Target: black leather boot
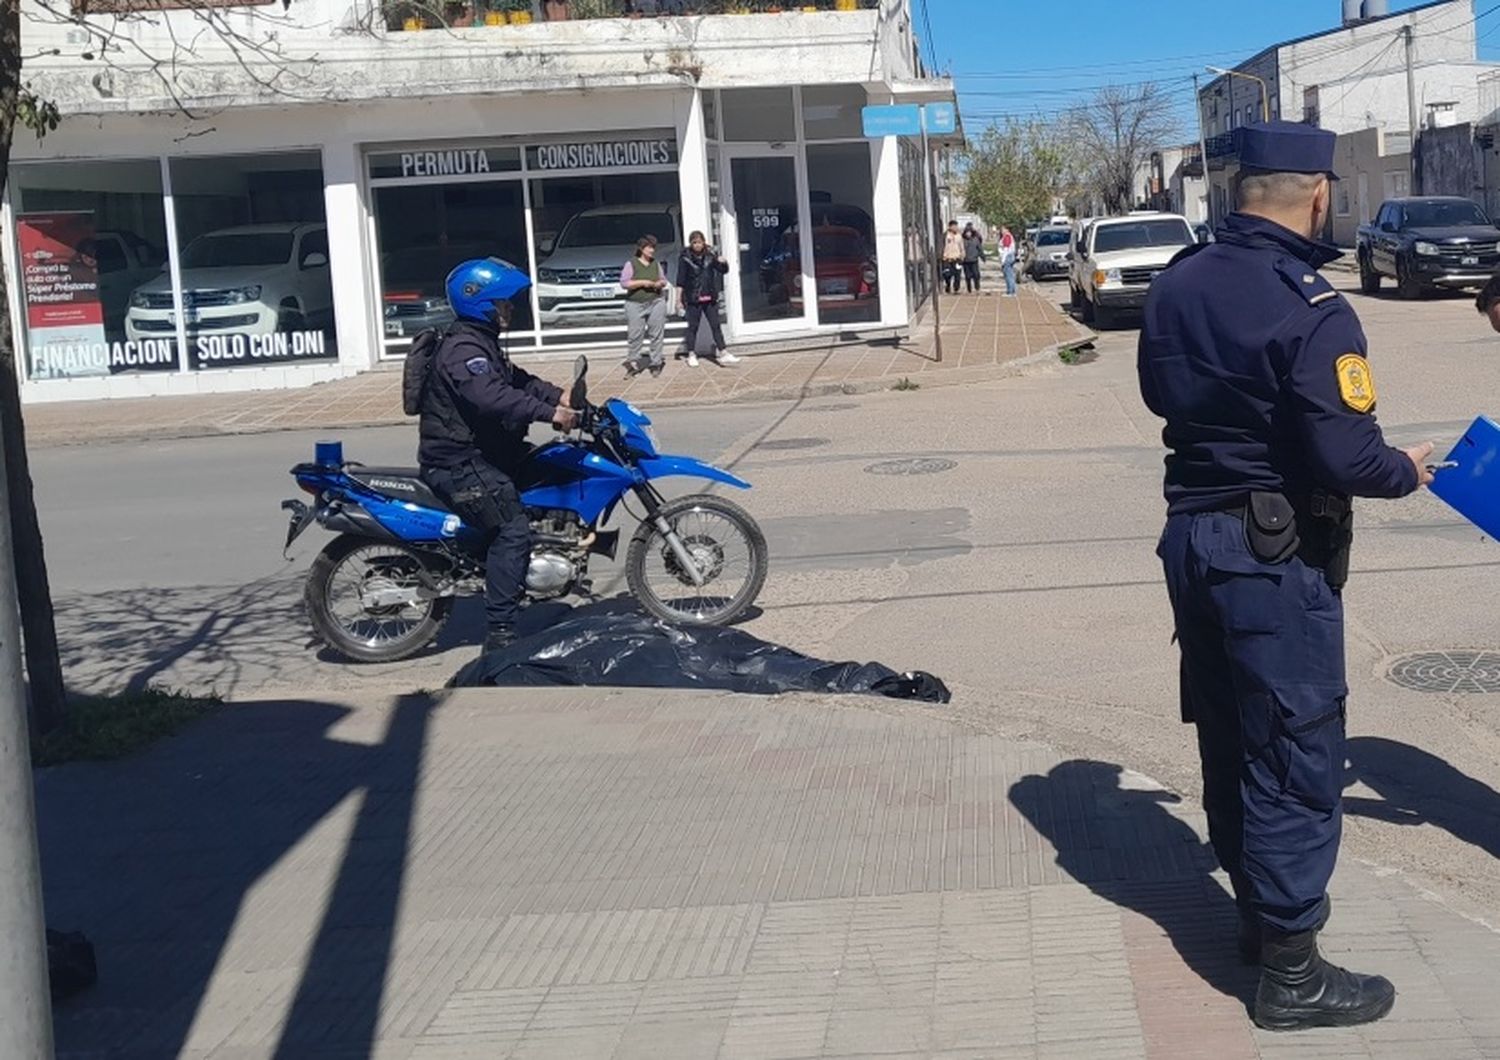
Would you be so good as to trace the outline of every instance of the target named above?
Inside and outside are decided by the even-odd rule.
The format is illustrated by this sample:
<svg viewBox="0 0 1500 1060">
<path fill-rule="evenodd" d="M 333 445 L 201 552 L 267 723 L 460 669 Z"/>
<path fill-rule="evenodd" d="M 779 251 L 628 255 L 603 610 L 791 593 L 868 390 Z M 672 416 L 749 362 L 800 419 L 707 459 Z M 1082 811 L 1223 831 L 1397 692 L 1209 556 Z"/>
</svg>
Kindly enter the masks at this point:
<svg viewBox="0 0 1500 1060">
<path fill-rule="evenodd" d="M 1315 930 L 1288 935 L 1267 931 L 1262 945 L 1263 955 L 1262 973 L 1255 1002 L 1254 1023 L 1263 1029 L 1283 1031 L 1322 1027 L 1352 1026 L 1376 1021 L 1389 1013 L 1395 1001 L 1395 988 L 1386 978 L 1353 973 L 1324 961 L 1318 950 Z"/>
<path fill-rule="evenodd" d="M 1241 910 L 1239 918 L 1237 945 L 1242 963 L 1249 965 L 1260 965 L 1261 955 L 1263 928 L 1258 918 Z M 1325 894 L 1319 908 L 1318 918 L 1312 931 L 1321 931 L 1328 923 L 1331 913 L 1331 897 Z"/>
<path fill-rule="evenodd" d="M 514 639 L 514 628 L 508 625 L 490 626 L 486 634 L 481 654 L 486 655 L 492 652 L 502 650 L 510 646 Z"/>
</svg>

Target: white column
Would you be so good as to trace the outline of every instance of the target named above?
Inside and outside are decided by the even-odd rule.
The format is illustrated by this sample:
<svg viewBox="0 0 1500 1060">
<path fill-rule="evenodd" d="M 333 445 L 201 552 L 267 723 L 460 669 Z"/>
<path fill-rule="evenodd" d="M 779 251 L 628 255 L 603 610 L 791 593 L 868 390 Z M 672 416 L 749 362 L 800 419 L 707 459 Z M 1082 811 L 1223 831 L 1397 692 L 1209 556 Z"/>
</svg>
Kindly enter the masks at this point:
<svg viewBox="0 0 1500 1060">
<path fill-rule="evenodd" d="M 323 152 L 326 221 L 329 238 L 331 275 L 340 366 L 355 372 L 375 366 L 381 349 L 381 309 L 372 278 L 374 246 L 366 239 L 367 217 L 362 191 L 362 157 L 355 142 L 337 140 L 326 145 Z"/>
<path fill-rule="evenodd" d="M 700 91 L 694 89 L 691 93 L 679 96 L 675 107 L 679 160 L 679 187 L 684 239 L 692 230 L 712 231 L 704 116 Z"/>
<path fill-rule="evenodd" d="M 877 265 L 881 295 L 881 323 L 886 326 L 904 327 L 910 319 L 910 310 L 907 304 L 904 227 L 902 212 L 898 138 L 891 136 L 871 141 L 871 159 L 874 193 L 874 215 Z"/>
</svg>

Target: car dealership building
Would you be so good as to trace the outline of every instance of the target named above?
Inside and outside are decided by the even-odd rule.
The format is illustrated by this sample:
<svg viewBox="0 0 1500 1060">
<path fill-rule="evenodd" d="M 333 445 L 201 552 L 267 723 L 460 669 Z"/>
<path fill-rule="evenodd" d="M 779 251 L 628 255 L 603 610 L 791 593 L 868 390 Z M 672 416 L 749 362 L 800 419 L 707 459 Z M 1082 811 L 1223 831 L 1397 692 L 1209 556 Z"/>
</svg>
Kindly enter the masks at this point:
<svg viewBox="0 0 1500 1060">
<path fill-rule="evenodd" d="M 438 24 L 420 6 L 299 0 L 295 3 L 156 12 L 146 20 L 89 15 L 111 33 L 129 32 L 143 54 L 171 54 L 174 40 L 199 42 L 167 68 L 122 53 L 108 63 L 84 29 L 23 21 L 27 51 L 60 52 L 26 64 L 33 90 L 60 105 L 63 122 L 40 142 L 18 133 L 3 212 L 5 263 L 24 399 L 42 401 L 299 386 L 365 371 L 401 356 L 418 330 L 450 320 L 441 287 L 448 270 L 466 257 L 501 256 L 534 276 L 529 300 L 518 307 L 508 344 L 519 358 L 575 348 L 621 349 L 624 331 L 617 277 L 639 236 L 654 235 L 669 262 L 693 230 L 703 230 L 731 263 L 723 315 L 731 342 L 904 327 L 926 301 L 931 217 L 925 207 L 921 151 L 912 138 L 865 139 L 860 114 L 866 104 L 953 101 L 952 83 L 924 76 L 907 0 L 819 0 L 804 11 L 741 13 L 737 4 L 680 0 L 666 16 L 621 17 L 642 0 L 574 0 L 501 25 L 505 12 L 448 3 Z"/>
</svg>

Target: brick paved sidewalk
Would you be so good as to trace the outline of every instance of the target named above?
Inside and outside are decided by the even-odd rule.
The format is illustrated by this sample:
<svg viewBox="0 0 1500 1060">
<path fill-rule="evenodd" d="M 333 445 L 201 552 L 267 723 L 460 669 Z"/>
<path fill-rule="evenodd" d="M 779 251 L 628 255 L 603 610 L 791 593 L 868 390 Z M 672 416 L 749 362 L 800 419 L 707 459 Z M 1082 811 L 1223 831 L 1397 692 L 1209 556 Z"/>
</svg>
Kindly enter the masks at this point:
<svg viewBox="0 0 1500 1060">
<path fill-rule="evenodd" d="M 1500 937 L 1388 874 L 1344 860 L 1325 949 L 1361 970 L 1388 973 L 1401 991 L 1392 1017 L 1365 1029 L 1278 1036 L 1253 1031 L 1244 1011 L 1255 977 L 1234 960 L 1234 909 L 1205 851 L 1199 810 L 1111 761 L 1064 761 L 1051 750 L 959 728 L 938 709 L 800 696 L 769 700 L 689 693 L 471 690 L 439 704 L 418 696 L 383 705 L 309 702 L 241 704 L 135 761 L 44 772 L 38 784 L 49 922 L 89 932 L 99 948 L 100 986 L 57 1010 L 58 1057 L 379 1060 L 900 1057 L 1215 1060 L 1371 1057 L 1446 1060 L 1500 1056 L 1500 1016 L 1492 997 Z"/>
<path fill-rule="evenodd" d="M 991 379 L 1015 371 L 1015 364 L 1090 334 L 1059 311 L 1048 288 L 1025 287 L 1017 298 L 1003 298 L 997 292 L 944 299 L 944 361 L 934 362 L 930 319 L 918 323 L 903 342 L 836 343 L 830 340 L 810 341 L 748 356 L 738 365 L 720 368 L 705 360 L 697 370 L 672 361 L 660 378 L 642 376 L 627 383 L 616 357 L 592 352 L 594 393 L 621 396 L 646 407 L 784 398 L 887 389 L 904 377 L 925 386 Z M 400 371 L 388 367 L 335 382 L 293 390 L 28 405 L 24 416 L 31 445 L 81 444 L 102 441 L 316 428 L 344 428 L 407 422 L 400 409 Z M 540 374 L 565 383 L 572 361 L 563 357 L 532 366 Z"/>
</svg>

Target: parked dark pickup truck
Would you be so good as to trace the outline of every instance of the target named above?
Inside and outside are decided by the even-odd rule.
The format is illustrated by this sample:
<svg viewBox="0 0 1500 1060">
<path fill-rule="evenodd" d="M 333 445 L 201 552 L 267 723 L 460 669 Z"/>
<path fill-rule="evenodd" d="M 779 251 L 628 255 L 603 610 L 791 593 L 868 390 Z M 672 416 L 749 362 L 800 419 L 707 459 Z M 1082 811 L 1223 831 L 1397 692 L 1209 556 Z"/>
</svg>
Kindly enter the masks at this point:
<svg viewBox="0 0 1500 1060">
<path fill-rule="evenodd" d="M 1394 278 L 1401 298 L 1420 298 L 1425 290 L 1440 287 L 1458 288 L 1483 286 L 1500 265 L 1500 231 L 1476 203 L 1460 197 L 1413 197 L 1392 199 L 1383 203 L 1373 224 L 1361 226 L 1357 234 L 1357 251 L 1362 291 L 1370 294 L 1379 290 L 1383 276 Z"/>
</svg>

